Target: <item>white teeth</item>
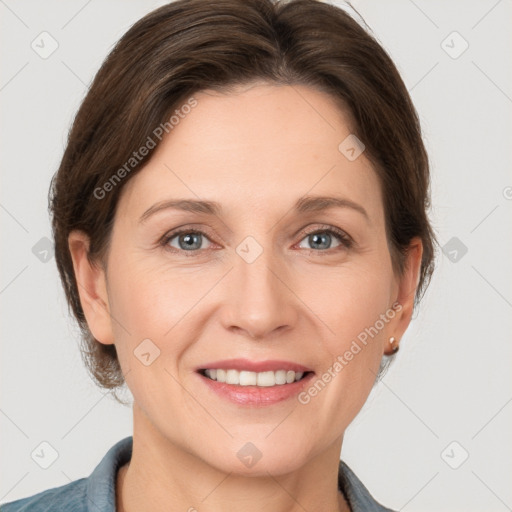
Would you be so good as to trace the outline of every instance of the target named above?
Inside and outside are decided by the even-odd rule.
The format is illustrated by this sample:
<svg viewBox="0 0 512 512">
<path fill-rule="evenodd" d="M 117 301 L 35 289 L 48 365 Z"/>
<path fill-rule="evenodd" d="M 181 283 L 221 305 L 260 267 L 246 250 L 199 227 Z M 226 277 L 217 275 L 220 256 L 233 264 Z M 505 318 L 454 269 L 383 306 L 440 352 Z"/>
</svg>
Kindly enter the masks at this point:
<svg viewBox="0 0 512 512">
<path fill-rule="evenodd" d="M 216 376 L 217 372 L 216 370 L 212 370 L 208 369 L 209 370 L 205 370 L 205 374 L 209 377 L 214 380 L 216 380 Z"/>
<path fill-rule="evenodd" d="M 257 386 L 264 387 L 268 387 L 276 385 L 275 374 L 273 371 L 268 371 L 266 372 L 261 372 L 257 373 Z"/>
<path fill-rule="evenodd" d="M 241 371 L 239 374 L 239 385 L 244 386 L 253 385 L 257 385 L 257 376 L 256 372 L 245 371 Z"/>
<path fill-rule="evenodd" d="M 286 382 L 286 371 L 284 370 L 280 370 L 275 372 L 275 383 L 279 385 L 285 384 Z"/>
<path fill-rule="evenodd" d="M 292 383 L 300 380 L 303 376 L 305 372 L 298 372 L 282 370 L 261 372 L 241 371 L 230 369 L 226 370 L 222 369 L 208 369 L 204 372 L 207 377 L 222 383 L 244 386 L 251 386 L 268 387 Z"/>
<path fill-rule="evenodd" d="M 239 384 L 239 372 L 230 369 L 226 371 L 226 378 L 225 382 L 228 384 Z"/>
</svg>

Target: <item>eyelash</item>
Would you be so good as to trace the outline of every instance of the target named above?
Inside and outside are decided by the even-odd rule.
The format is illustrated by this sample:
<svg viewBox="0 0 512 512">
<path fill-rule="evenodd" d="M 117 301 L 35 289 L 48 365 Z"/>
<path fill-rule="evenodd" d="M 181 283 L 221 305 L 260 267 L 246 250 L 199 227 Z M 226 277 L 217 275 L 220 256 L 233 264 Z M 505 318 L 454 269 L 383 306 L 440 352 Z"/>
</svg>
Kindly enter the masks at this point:
<svg viewBox="0 0 512 512">
<path fill-rule="evenodd" d="M 305 249 L 312 253 L 327 255 L 332 254 L 332 251 L 343 249 L 349 249 L 353 247 L 354 242 L 350 236 L 340 229 L 329 226 L 324 226 L 307 229 L 303 234 L 304 235 L 300 240 L 300 242 L 309 235 L 315 234 L 328 233 L 335 236 L 340 242 L 341 246 L 325 250 Z M 194 257 L 199 255 L 203 251 L 209 250 L 208 249 L 187 251 L 175 248 L 168 245 L 171 240 L 182 234 L 199 234 L 211 241 L 207 234 L 200 230 L 196 230 L 188 228 L 182 228 L 165 235 L 158 244 L 165 249 L 173 253 L 185 253 L 185 257 Z"/>
</svg>

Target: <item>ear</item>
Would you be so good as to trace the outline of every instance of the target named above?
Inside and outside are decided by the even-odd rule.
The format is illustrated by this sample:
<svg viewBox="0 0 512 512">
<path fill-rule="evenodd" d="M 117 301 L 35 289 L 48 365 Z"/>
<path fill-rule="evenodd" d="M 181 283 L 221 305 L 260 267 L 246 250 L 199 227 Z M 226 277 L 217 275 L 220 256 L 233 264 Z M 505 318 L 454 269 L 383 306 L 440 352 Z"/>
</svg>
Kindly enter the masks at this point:
<svg viewBox="0 0 512 512">
<path fill-rule="evenodd" d="M 423 250 L 423 245 L 420 237 L 416 237 L 411 240 L 407 253 L 404 272 L 402 276 L 398 278 L 398 286 L 394 303 L 398 304 L 395 310 L 397 313 L 390 327 L 389 333 L 399 342 L 403 336 L 410 323 L 412 317 L 414 305 L 414 301 L 420 274 Z M 389 355 L 393 353 L 391 350 L 387 350 L 384 354 Z M 389 345 L 386 343 L 385 348 L 389 349 Z"/>
<path fill-rule="evenodd" d="M 83 231 L 73 230 L 68 237 L 68 245 L 71 255 L 79 293 L 81 305 L 85 315 L 88 326 L 95 339 L 101 343 L 108 345 L 114 342 L 106 282 L 106 278 L 105 273 L 100 264 L 91 264 L 88 259 L 90 239 Z"/>
</svg>

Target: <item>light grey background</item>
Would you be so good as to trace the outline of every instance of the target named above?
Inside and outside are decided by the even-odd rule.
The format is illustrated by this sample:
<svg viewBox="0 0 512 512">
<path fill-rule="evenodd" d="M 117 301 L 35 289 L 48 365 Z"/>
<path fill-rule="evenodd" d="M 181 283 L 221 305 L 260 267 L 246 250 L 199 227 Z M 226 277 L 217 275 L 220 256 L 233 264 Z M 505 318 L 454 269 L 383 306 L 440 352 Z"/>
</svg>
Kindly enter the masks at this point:
<svg viewBox="0 0 512 512">
<path fill-rule="evenodd" d="M 379 501 L 394 509 L 408 511 L 512 511 L 512 388 L 511 384 L 512 232 L 511 113 L 512 109 L 511 32 L 511 0 L 462 1 L 362 0 L 352 2 L 396 62 L 420 115 L 432 167 L 433 205 L 431 217 L 442 246 L 448 243 L 446 254 L 438 254 L 436 273 L 419 312 L 403 339 L 398 357 L 345 435 L 342 456 Z M 92 384 L 78 352 L 78 331 L 69 317 L 51 250 L 45 260 L 45 237 L 51 238 L 47 206 L 48 184 L 60 161 L 70 123 L 90 81 L 116 40 L 140 17 L 165 2 L 107 0 L 31 1 L 0 0 L 1 68 L 0 80 L 2 177 L 0 198 L 1 248 L 0 300 L 2 321 L 0 503 L 14 500 L 89 475 L 110 446 L 132 432 L 131 408 L 119 405 Z M 47 469 L 42 469 L 30 455 L 44 440 L 56 449 L 59 458 Z M 34 40 L 43 52 L 40 34 L 45 30 L 59 43 L 56 51 L 45 60 L 30 47 Z M 459 465 L 466 451 L 470 456 L 457 470 L 449 466 Z M 51 39 L 45 39 L 44 49 L 51 49 Z M 465 40 L 470 46 L 459 56 Z M 462 256 L 461 244 L 468 248 Z"/>
</svg>

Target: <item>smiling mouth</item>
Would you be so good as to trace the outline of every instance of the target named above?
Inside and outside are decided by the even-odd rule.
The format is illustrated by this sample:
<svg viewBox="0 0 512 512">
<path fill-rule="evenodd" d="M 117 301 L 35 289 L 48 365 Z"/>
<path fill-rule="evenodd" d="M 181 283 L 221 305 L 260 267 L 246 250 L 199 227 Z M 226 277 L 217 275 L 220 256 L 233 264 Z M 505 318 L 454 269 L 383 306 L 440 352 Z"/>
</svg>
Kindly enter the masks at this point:
<svg viewBox="0 0 512 512">
<path fill-rule="evenodd" d="M 304 372 L 297 372 L 290 370 L 264 371 L 265 372 L 240 371 L 233 369 L 203 369 L 198 372 L 208 379 L 222 383 L 240 386 L 246 386 L 267 387 L 280 386 L 300 381 L 313 372 L 308 371 Z"/>
</svg>

